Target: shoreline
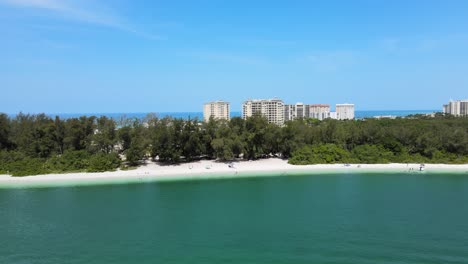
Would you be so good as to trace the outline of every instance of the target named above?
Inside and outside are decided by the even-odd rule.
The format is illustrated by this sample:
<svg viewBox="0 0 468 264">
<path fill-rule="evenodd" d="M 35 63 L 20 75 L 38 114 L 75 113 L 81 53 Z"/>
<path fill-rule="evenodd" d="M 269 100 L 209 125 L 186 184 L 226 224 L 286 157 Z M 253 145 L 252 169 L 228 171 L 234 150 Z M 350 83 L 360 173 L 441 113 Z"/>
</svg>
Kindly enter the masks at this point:
<svg viewBox="0 0 468 264">
<path fill-rule="evenodd" d="M 120 170 L 109 172 L 89 173 L 85 172 L 77 173 L 50 174 L 42 175 L 15 177 L 8 175 L 0 175 L 0 189 L 9 188 L 26 188 L 94 185 L 120 184 L 146 182 L 191 180 L 257 177 L 276 176 L 322 174 L 359 173 L 413 173 L 417 174 L 434 173 L 468 174 L 468 164 L 455 165 L 443 164 L 425 164 L 424 171 L 419 171 L 420 164 L 402 164 L 398 163 L 380 164 L 339 164 L 295 165 L 288 164 L 286 160 L 274 158 L 251 161 L 241 161 L 233 162 L 233 168 L 227 163 L 206 160 L 174 165 L 162 165 L 149 161 L 133 170 Z"/>
</svg>

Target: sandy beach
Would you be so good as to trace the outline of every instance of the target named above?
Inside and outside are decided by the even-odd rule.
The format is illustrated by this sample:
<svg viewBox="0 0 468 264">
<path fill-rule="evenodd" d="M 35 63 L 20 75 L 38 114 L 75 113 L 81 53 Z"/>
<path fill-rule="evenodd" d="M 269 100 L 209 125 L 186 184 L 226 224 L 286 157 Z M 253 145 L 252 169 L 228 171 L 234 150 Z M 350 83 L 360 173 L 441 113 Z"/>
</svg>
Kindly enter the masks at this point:
<svg viewBox="0 0 468 264">
<path fill-rule="evenodd" d="M 206 179 L 267 176 L 277 176 L 310 174 L 367 172 L 396 173 L 455 173 L 468 175 L 468 164 L 457 165 L 437 164 L 425 164 L 422 172 L 419 164 L 332 164 L 310 165 L 289 165 L 286 160 L 272 158 L 253 161 L 242 161 L 230 163 L 211 161 L 200 161 L 175 165 L 161 165 L 155 162 L 148 162 L 132 170 L 119 170 L 111 172 L 93 173 L 75 173 L 53 174 L 18 177 L 13 177 L 9 175 L 0 175 L 0 188 L 46 187 L 51 186 L 70 186 L 145 182 L 154 181 L 168 181 L 198 179 Z"/>
</svg>

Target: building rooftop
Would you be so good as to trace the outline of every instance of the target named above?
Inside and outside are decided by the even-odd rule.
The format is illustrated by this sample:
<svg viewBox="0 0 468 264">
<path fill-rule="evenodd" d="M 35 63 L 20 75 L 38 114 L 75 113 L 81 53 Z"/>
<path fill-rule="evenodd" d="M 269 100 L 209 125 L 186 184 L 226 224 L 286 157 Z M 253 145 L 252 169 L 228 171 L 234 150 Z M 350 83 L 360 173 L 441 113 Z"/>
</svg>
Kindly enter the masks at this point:
<svg viewBox="0 0 468 264">
<path fill-rule="evenodd" d="M 217 100 L 217 101 L 206 102 L 205 104 L 222 103 L 225 103 L 229 104 L 229 102 L 221 100 Z"/>
<path fill-rule="evenodd" d="M 260 102 L 264 101 L 271 102 L 283 102 L 283 100 L 278 98 L 274 98 L 270 99 L 249 99 L 244 102 Z"/>
</svg>

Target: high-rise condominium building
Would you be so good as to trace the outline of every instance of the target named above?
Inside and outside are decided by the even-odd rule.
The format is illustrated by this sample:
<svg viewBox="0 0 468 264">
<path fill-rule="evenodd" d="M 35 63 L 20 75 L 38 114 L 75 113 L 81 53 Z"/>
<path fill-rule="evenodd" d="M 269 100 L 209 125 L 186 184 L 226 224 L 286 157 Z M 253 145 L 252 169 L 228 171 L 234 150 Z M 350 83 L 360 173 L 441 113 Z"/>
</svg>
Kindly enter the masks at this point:
<svg viewBox="0 0 468 264">
<path fill-rule="evenodd" d="M 294 105 L 285 105 L 284 108 L 284 119 L 285 123 L 287 121 L 294 120 L 296 117 L 296 106 Z"/>
<path fill-rule="evenodd" d="M 446 114 L 449 114 L 449 105 L 448 104 L 444 104 L 443 107 L 442 112 Z"/>
<path fill-rule="evenodd" d="M 230 118 L 230 106 L 229 102 L 221 101 L 215 101 L 213 102 L 209 102 L 204 104 L 204 108 L 203 115 L 204 121 L 207 122 L 209 121 L 210 117 L 212 117 L 216 119 L 222 119 L 229 120 Z"/>
<path fill-rule="evenodd" d="M 447 114 L 450 114 L 456 116 L 468 116 L 468 99 L 464 99 L 466 100 L 451 100 L 448 104 L 444 105 L 443 106 L 443 112 Z"/>
<path fill-rule="evenodd" d="M 354 112 L 355 112 L 354 108 L 354 104 L 336 104 L 336 119 L 341 120 L 350 120 L 354 119 L 355 115 Z"/>
<path fill-rule="evenodd" d="M 288 121 L 300 118 L 308 118 L 309 116 L 309 105 L 306 105 L 302 103 L 297 103 L 294 105 L 285 105 L 284 108 L 284 121 Z"/>
<path fill-rule="evenodd" d="M 278 99 L 257 99 L 255 100 L 248 100 L 243 103 L 242 108 L 242 117 L 245 119 L 252 116 L 256 114 L 260 114 L 266 117 L 269 123 L 273 123 L 279 125 L 284 124 L 284 104 L 282 100 Z"/>
<path fill-rule="evenodd" d="M 327 118 L 330 118 L 330 105 L 326 104 L 311 104 L 313 105 L 309 105 L 309 116 L 310 118 L 314 118 L 319 120 L 323 120 Z"/>
</svg>

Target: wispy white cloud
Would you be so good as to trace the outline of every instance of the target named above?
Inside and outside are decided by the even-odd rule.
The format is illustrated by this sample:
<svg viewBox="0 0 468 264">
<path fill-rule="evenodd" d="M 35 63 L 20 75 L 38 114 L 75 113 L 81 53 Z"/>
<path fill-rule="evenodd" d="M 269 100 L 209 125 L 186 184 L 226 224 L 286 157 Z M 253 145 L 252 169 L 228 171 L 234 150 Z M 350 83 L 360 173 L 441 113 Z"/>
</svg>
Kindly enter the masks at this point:
<svg viewBox="0 0 468 264">
<path fill-rule="evenodd" d="M 178 54 L 182 56 L 186 56 L 197 59 L 202 60 L 218 61 L 226 63 L 247 65 L 262 66 L 270 65 L 271 64 L 268 60 L 253 56 L 235 53 L 225 52 L 201 51 L 194 52 L 185 52 Z"/>
<path fill-rule="evenodd" d="M 433 52 L 439 50 L 445 51 L 449 50 L 449 51 L 457 49 L 458 50 L 466 50 L 465 48 L 468 42 L 468 35 L 464 34 L 451 34 L 453 35 L 440 36 L 421 38 L 416 45 L 416 49 L 422 52 Z"/>
<path fill-rule="evenodd" d="M 274 39 L 270 39 L 255 37 L 245 37 L 239 36 L 241 37 L 231 37 L 223 38 L 222 40 L 232 43 L 234 43 L 245 46 L 252 46 L 265 47 L 280 48 L 289 47 L 293 46 L 297 44 L 297 42 L 292 40 Z"/>
<path fill-rule="evenodd" d="M 54 9 L 56 8 L 60 8 L 61 5 L 60 2 L 53 0 L 2 0 L 1 2 L 8 4 L 29 7 L 37 7 Z"/>
<path fill-rule="evenodd" d="M 381 41 L 380 46 L 384 51 L 391 52 L 395 52 L 400 48 L 401 44 L 401 40 L 398 38 L 386 38 L 382 40 Z"/>
<path fill-rule="evenodd" d="M 428 35 L 395 38 L 393 37 L 380 39 L 374 48 L 380 52 L 387 52 L 395 54 L 406 54 L 423 53 L 446 52 L 450 52 L 454 50 L 464 50 L 468 42 L 468 35 L 464 34 L 453 34 L 449 35 L 434 35 L 426 36 Z"/>
<path fill-rule="evenodd" d="M 137 29 L 132 26 L 119 16 L 107 11 L 103 11 L 104 7 L 96 4 L 90 5 L 91 4 L 86 5 L 83 1 L 65 0 L 0 0 L 0 3 L 20 8 L 26 8 L 44 11 L 67 20 L 75 21 L 107 27 L 127 32 L 139 36 L 151 39 L 165 39 L 165 37 L 148 33 Z"/>
<path fill-rule="evenodd" d="M 344 68 L 350 67 L 358 63 L 359 59 L 359 54 L 354 51 L 336 50 L 334 51 L 328 51 L 312 52 L 305 56 L 305 62 L 311 65 L 314 70 L 318 72 L 336 72 Z"/>
</svg>

